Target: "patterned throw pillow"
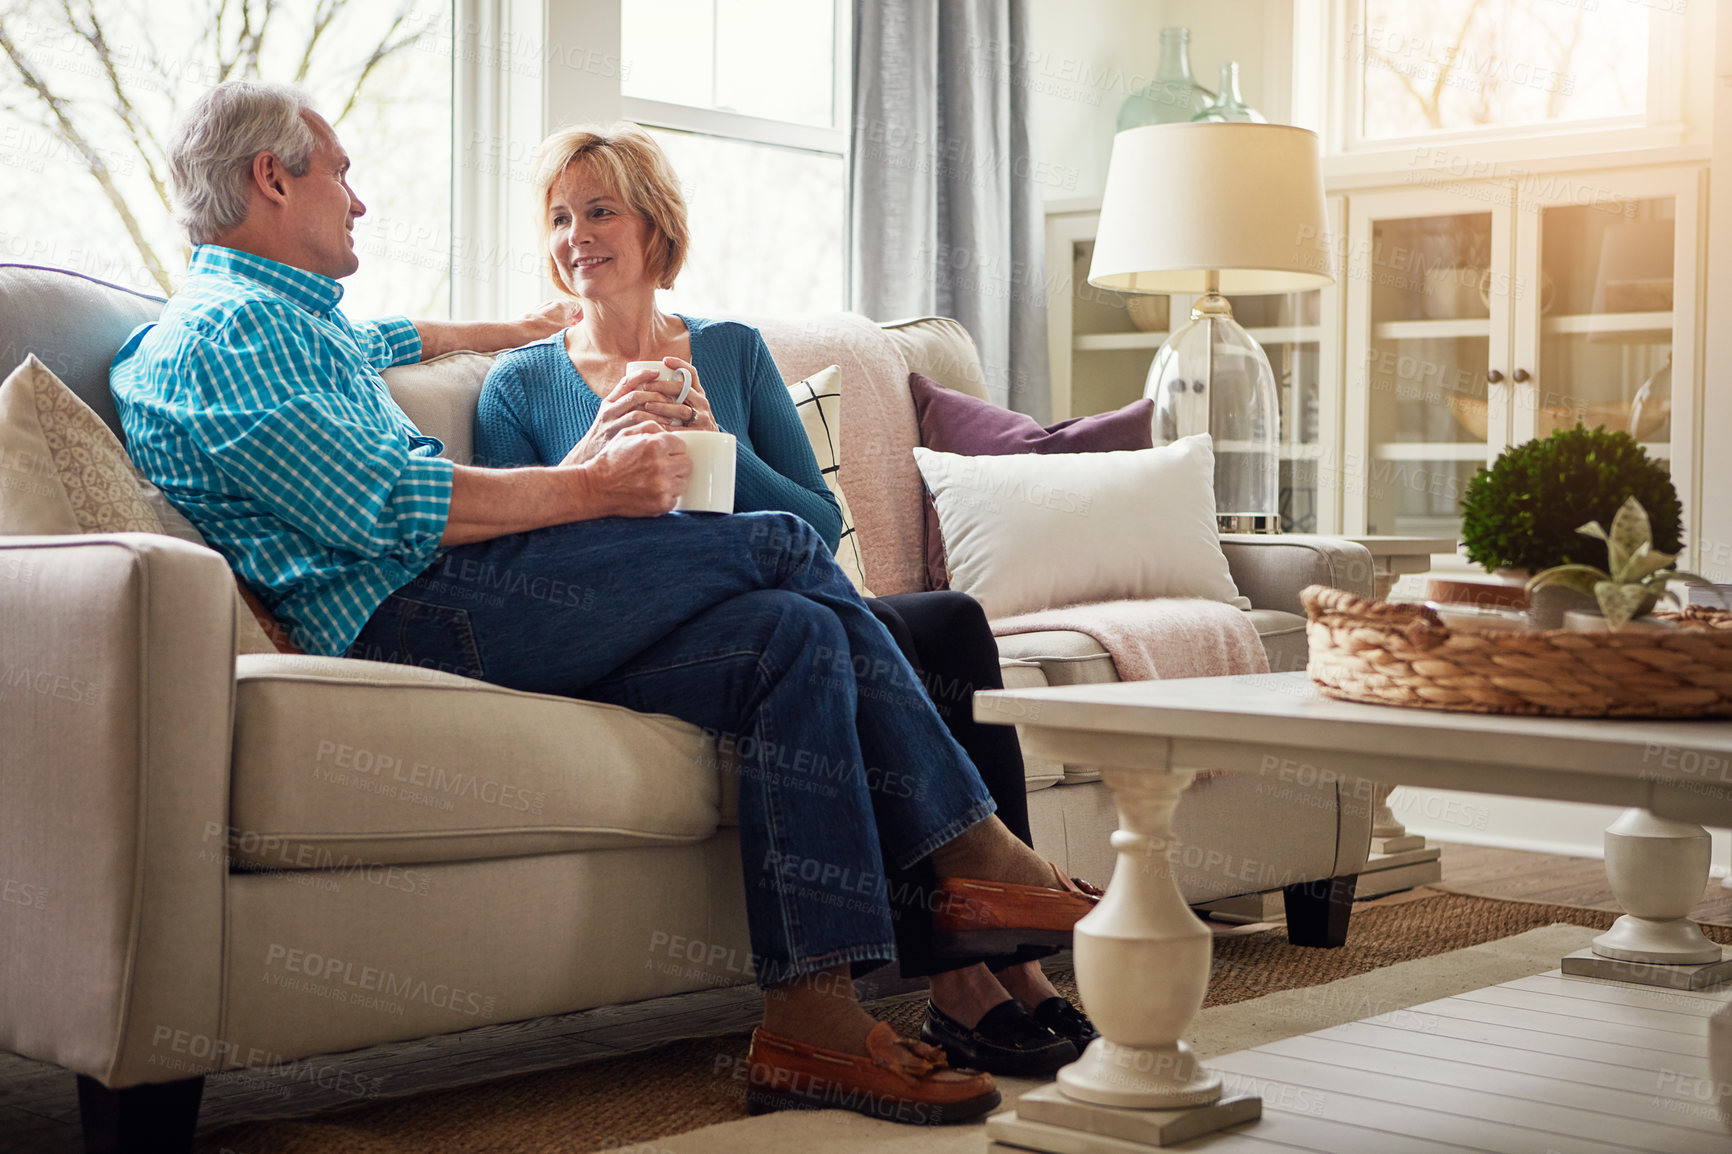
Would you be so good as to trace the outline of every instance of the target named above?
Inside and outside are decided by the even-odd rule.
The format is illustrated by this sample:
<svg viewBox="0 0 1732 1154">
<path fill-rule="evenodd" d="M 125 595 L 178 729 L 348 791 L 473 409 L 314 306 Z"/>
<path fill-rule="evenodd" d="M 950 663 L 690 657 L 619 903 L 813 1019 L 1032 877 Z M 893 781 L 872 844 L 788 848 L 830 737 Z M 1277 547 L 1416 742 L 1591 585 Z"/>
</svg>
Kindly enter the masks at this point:
<svg viewBox="0 0 1732 1154">
<path fill-rule="evenodd" d="M 839 566 L 863 597 L 874 596 L 865 584 L 865 568 L 856 532 L 841 482 L 839 459 L 841 398 L 839 393 L 840 371 L 838 366 L 832 365 L 806 379 L 788 385 L 788 390 L 810 441 L 822 476 L 839 504 L 844 529 L 835 555 Z"/>
<path fill-rule="evenodd" d="M 131 462 L 122 446 L 101 419 L 32 354 L 0 386 L 0 535 L 58 535 L 129 532 L 164 534 L 204 542 Z M 270 653 L 279 651 L 266 637 L 262 621 L 245 605 L 237 582 L 236 619 L 237 653 Z M 182 531 L 165 528 L 166 513 L 173 513 Z"/>
</svg>

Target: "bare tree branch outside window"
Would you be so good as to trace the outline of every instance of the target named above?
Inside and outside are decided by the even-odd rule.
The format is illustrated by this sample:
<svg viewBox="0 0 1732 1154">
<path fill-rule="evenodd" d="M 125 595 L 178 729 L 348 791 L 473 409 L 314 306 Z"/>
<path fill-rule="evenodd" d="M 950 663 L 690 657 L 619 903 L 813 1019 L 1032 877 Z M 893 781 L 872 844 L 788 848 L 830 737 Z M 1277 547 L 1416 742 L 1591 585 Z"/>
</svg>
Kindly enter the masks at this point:
<svg viewBox="0 0 1732 1154">
<path fill-rule="evenodd" d="M 1362 136 L 1372 139 L 1570 120 L 1608 119 L 1642 114 L 1646 100 L 1649 5 L 1591 0 L 1361 0 L 1362 19 L 1351 27 L 1345 55 L 1361 82 Z"/>
<path fill-rule="evenodd" d="M 90 264 L 98 276 L 129 246 L 132 267 L 156 290 L 170 293 L 190 254 L 173 223 L 166 145 L 174 119 L 203 92 L 223 79 L 252 78 L 303 85 L 342 135 L 356 161 L 355 184 L 375 214 L 376 250 L 399 258 L 396 281 L 416 283 L 415 296 L 400 307 L 441 313 L 448 283 L 450 0 L 198 0 L 169 6 L 157 0 L 15 0 L 0 6 L 0 195 L 6 195 L 18 233 L 0 235 L 0 260 L 43 255 L 44 235 L 74 232 L 38 263 Z M 437 216 L 408 229 L 394 210 L 419 198 L 415 211 Z M 74 212 L 60 200 L 105 205 L 107 222 Z M 424 171 L 391 163 L 394 147 L 438 168 Z M 415 239 L 415 253 L 391 252 L 391 228 Z M 384 197 L 369 196 L 369 181 L 393 181 L 401 188 Z M 400 138 L 423 133 L 412 153 Z"/>
</svg>

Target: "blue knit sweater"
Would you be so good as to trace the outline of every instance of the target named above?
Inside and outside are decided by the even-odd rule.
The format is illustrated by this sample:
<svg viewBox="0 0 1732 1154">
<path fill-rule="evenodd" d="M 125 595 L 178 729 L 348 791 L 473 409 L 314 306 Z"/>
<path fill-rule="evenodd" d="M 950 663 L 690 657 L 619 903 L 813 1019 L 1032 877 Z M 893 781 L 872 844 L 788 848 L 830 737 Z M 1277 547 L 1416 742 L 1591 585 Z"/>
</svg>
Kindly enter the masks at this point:
<svg viewBox="0 0 1732 1154">
<path fill-rule="evenodd" d="M 746 324 L 681 316 L 690 333 L 691 359 L 718 425 L 738 439 L 735 512 L 786 511 L 800 516 L 820 534 L 833 553 L 843 531 L 839 506 L 821 476 L 810 443 L 784 383 L 757 329 Z M 475 419 L 475 463 L 495 467 L 557 464 L 579 441 L 596 418 L 602 400 L 571 363 L 561 333 L 499 355 L 485 382 Z"/>
</svg>

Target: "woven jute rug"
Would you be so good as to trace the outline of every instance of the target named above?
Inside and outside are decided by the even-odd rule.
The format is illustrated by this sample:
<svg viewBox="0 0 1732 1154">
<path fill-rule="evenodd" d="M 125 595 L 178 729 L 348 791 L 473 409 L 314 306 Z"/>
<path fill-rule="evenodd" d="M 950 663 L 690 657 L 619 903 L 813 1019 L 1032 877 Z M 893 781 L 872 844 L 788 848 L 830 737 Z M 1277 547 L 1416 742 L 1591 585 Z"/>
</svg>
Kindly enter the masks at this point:
<svg viewBox="0 0 1732 1154">
<path fill-rule="evenodd" d="M 245 1123 L 200 1135 L 198 1154 L 516 1154 L 569 1154 L 600 1150 L 653 1154 L 656 1139 L 745 1116 L 742 1071 L 748 1038 L 742 1035 L 681 1042 L 642 1054 L 364 1106 L 310 1120 Z M 1220 1006 L 1360 975 L 1394 964 L 1497 940 L 1556 923 L 1607 929 L 1616 915 L 1596 910 L 1441 893 L 1394 905 L 1363 907 L 1354 912 L 1347 946 L 1332 950 L 1293 947 L 1280 929 L 1215 940 L 1214 971 L 1204 1006 Z M 881 1014 L 905 1034 L 917 1035 L 925 1004 L 917 1001 L 894 1005 Z M 1054 985 L 1074 997 L 1074 977 L 1067 971 L 1053 971 Z M 1716 942 L 1732 945 L 1732 927 L 1704 926 Z"/>
</svg>

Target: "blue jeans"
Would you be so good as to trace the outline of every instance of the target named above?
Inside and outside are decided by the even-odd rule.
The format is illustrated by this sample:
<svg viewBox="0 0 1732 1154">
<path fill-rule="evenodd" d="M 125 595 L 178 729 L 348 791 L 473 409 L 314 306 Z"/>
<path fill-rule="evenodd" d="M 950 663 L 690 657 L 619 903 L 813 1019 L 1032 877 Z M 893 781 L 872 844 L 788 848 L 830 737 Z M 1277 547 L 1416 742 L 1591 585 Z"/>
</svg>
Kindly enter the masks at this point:
<svg viewBox="0 0 1732 1154">
<path fill-rule="evenodd" d="M 909 868 L 995 810 L 980 777 L 931 705 L 917 676 L 805 522 L 789 513 L 675 514 L 649 519 L 614 518 L 563 525 L 453 548 L 374 612 L 348 656 L 442 669 L 516 689 L 611 703 L 675 716 L 699 726 L 738 756 L 741 851 L 757 979 L 765 987 L 839 964 L 882 962 L 896 958 L 885 870 Z"/>
</svg>

